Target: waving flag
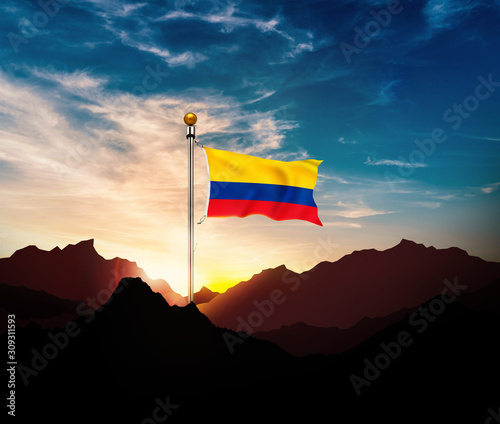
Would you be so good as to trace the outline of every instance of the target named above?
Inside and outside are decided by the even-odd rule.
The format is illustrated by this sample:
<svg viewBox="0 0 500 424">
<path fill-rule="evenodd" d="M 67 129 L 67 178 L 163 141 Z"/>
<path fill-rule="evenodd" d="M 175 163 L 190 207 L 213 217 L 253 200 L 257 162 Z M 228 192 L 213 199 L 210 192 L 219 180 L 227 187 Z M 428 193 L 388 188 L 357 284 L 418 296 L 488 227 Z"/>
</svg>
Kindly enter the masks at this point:
<svg viewBox="0 0 500 424">
<path fill-rule="evenodd" d="M 275 220 L 282 220 L 297 219 L 307 221 L 323 226 L 318 216 L 318 209 L 313 197 L 313 192 L 317 178 L 318 167 L 322 161 L 312 159 L 288 162 L 258 158 L 253 156 L 213 149 L 205 147 L 209 170 L 210 184 L 210 190 L 207 217 L 244 217 L 257 214 L 266 216 Z"/>
</svg>

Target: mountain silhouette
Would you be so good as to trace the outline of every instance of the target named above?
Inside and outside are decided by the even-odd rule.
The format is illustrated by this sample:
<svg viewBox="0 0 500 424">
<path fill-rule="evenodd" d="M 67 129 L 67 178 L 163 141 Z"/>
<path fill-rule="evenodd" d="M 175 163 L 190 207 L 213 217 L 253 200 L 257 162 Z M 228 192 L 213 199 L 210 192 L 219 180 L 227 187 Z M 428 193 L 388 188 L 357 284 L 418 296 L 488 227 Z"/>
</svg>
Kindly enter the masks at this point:
<svg viewBox="0 0 500 424">
<path fill-rule="evenodd" d="M 239 376 L 247 383 L 264 376 L 268 369 L 260 369 L 262 361 L 266 363 L 265 367 L 281 367 L 280 361 L 287 361 L 291 356 L 272 343 L 247 337 L 233 349 L 228 349 L 228 337 L 240 338 L 235 332 L 215 327 L 192 303 L 184 307 L 170 306 L 159 293 L 154 293 L 148 285 L 138 278 L 123 278 L 112 297 L 90 317 L 82 316 L 65 327 L 72 329 L 69 333 L 63 329 L 55 329 L 49 332 L 32 325 L 18 331 L 19 363 L 27 366 L 18 372 L 23 401 L 31 406 L 22 410 L 23 418 L 30 418 L 32 411 L 35 416 L 51 402 L 57 401 L 57 411 L 65 418 L 78 411 L 79 419 L 87 418 L 92 422 L 135 422 L 139 422 L 151 414 L 156 396 L 162 393 L 175 395 L 176 403 L 196 390 L 202 397 L 213 390 L 214 385 L 234 388 L 234 374 L 228 370 L 240 367 Z M 87 399 L 103 399 L 98 411 L 84 406 L 89 403 Z M 49 350 L 49 359 L 43 359 L 47 344 L 53 344 L 53 350 Z M 35 376 L 26 369 L 38 366 Z"/>
<path fill-rule="evenodd" d="M 347 329 L 341 329 L 334 327 L 327 328 L 311 326 L 301 322 L 287 326 L 283 326 L 279 329 L 266 332 L 256 332 L 251 334 L 256 338 L 270 341 L 281 347 L 288 352 L 294 355 L 302 357 L 313 354 L 323 354 L 328 355 L 342 353 L 358 345 L 367 339 L 383 330 L 390 325 L 400 320 L 413 311 L 405 309 L 397 312 L 385 317 L 371 318 L 364 318 L 352 327 Z"/>
<path fill-rule="evenodd" d="M 219 292 L 214 292 L 206 287 L 204 286 L 203 286 L 200 291 L 195 293 L 193 297 L 193 302 L 197 305 L 210 302 L 212 300 L 220 294 Z M 188 297 L 186 296 L 183 298 L 187 301 L 188 301 Z"/>
<path fill-rule="evenodd" d="M 62 299 L 81 300 L 94 299 L 87 303 L 95 308 L 107 300 L 123 277 L 138 277 L 150 284 L 158 290 L 170 304 L 185 305 L 186 303 L 181 295 L 174 292 L 165 280 L 151 280 L 141 268 L 134 262 L 119 258 L 107 260 L 98 254 L 94 247 L 94 240 L 90 239 L 73 245 L 69 245 L 62 249 L 56 247 L 50 251 L 41 250 L 35 246 L 29 246 L 15 252 L 10 258 L 0 258 L 0 283 L 17 286 L 23 286 L 35 290 L 42 290 Z"/>
<path fill-rule="evenodd" d="M 258 420 L 266 422 L 307 422 L 325 420 L 336 422 L 485 422 L 488 409 L 497 405 L 500 389 L 487 383 L 500 379 L 500 348 L 495 337 L 500 326 L 499 314 L 482 311 L 473 311 L 455 302 L 447 305 L 440 315 L 423 330 L 404 317 L 349 351 L 333 356 L 312 355 L 305 358 L 295 358 L 273 344 L 214 326 L 193 303 L 185 307 L 171 306 L 140 279 L 123 279 L 110 299 L 90 317 L 81 316 L 64 329 L 42 330 L 34 324 L 17 330 L 18 374 L 17 396 L 19 400 L 18 417 L 19 422 L 43 422 L 49 419 L 51 423 L 85 422 L 100 423 L 152 423 L 168 416 L 168 422 L 182 423 L 216 419 L 223 423 Z M 231 352 L 228 348 L 227 335 L 244 340 Z M 364 379 L 365 383 L 355 388 L 352 376 Z M 427 309 L 438 296 L 422 306 Z M 405 344 L 398 347 L 395 341 L 404 339 Z"/>
<path fill-rule="evenodd" d="M 421 306 L 411 309 L 405 309 L 384 317 L 370 318 L 364 318 L 351 328 L 341 329 L 334 327 L 325 328 L 312 326 L 302 323 L 298 323 L 288 326 L 283 326 L 279 329 L 266 332 L 258 332 L 251 334 L 256 338 L 271 341 L 284 349 L 288 352 L 298 356 L 305 356 L 318 353 L 325 354 L 335 354 L 344 352 L 356 346 L 365 340 L 381 331 L 389 325 L 400 320 L 404 315 L 414 313 L 419 310 Z M 497 279 L 487 286 L 474 292 L 464 292 L 457 298 L 457 302 L 477 311 L 488 311 L 500 314 L 500 279 Z"/>
<path fill-rule="evenodd" d="M 335 262 L 322 262 L 309 271 L 298 274 L 282 266 L 264 271 L 222 293 L 210 302 L 199 306 L 201 310 L 216 325 L 250 333 L 255 332 L 266 332 L 299 323 L 315 327 L 349 329 L 364 319 L 386 317 L 405 309 L 413 309 L 443 292 L 452 295 L 455 286 L 465 293 L 473 293 L 485 288 L 500 277 L 500 263 L 488 262 L 473 256 L 458 248 L 437 249 L 403 239 L 398 245 L 383 251 L 373 249 L 356 251 Z"/>
<path fill-rule="evenodd" d="M 5 284 L 0 284 L 0 310 L 3 318 L 1 326 L 2 331 L 6 331 L 7 319 L 7 315 L 12 314 L 16 314 L 16 325 L 21 326 L 27 325 L 30 322 L 35 322 L 44 328 L 53 328 L 59 325 L 64 325 L 69 321 L 77 317 L 77 309 L 83 301 L 64 300 L 49 294 L 41 290 L 37 291 L 21 286 L 13 286 Z"/>
</svg>

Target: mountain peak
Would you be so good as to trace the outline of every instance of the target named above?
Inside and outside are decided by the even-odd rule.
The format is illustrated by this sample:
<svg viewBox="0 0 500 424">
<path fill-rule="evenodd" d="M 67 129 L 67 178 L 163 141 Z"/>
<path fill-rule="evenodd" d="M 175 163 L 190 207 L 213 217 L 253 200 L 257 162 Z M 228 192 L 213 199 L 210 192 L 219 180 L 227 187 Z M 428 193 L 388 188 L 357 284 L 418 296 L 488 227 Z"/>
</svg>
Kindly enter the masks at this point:
<svg viewBox="0 0 500 424">
<path fill-rule="evenodd" d="M 120 281 L 117 286 L 114 293 L 119 295 L 123 292 L 133 295 L 133 297 L 138 296 L 150 296 L 155 293 L 147 283 L 143 281 L 140 277 L 123 277 Z"/>
<path fill-rule="evenodd" d="M 200 335 L 212 332 L 215 328 L 208 318 L 199 311 L 195 304 L 190 304 L 184 307 L 170 306 L 161 294 L 153 291 L 150 286 L 139 277 L 126 277 L 121 279 L 112 296 L 104 306 L 103 310 L 98 316 L 108 316 L 104 319 L 119 315 L 123 318 L 121 330 L 125 332 L 124 336 L 128 337 L 129 331 L 134 331 L 142 336 L 146 330 L 142 327 L 147 323 L 148 332 L 154 328 L 154 333 L 164 335 L 170 333 L 171 336 L 184 332 L 179 329 L 184 328 L 185 342 L 197 344 L 197 340 L 189 340 L 191 331 L 195 331 Z M 186 346 L 177 346 L 182 350 Z M 164 345 L 169 348 L 170 342 Z"/>
<path fill-rule="evenodd" d="M 11 256 L 11 258 L 20 257 L 24 256 L 25 255 L 30 255 L 35 253 L 42 252 L 43 251 L 36 246 L 34 245 L 29 245 L 25 247 L 14 252 Z"/>
<path fill-rule="evenodd" d="M 280 274 L 288 270 L 284 264 L 281 265 L 275 268 L 270 268 L 262 270 L 260 273 L 254 275 L 254 277 L 257 276 L 271 275 L 276 274 Z"/>
<path fill-rule="evenodd" d="M 194 294 L 194 302 L 197 306 L 198 305 L 209 302 L 220 294 L 219 292 L 215 292 L 211 290 L 205 286 L 203 286 L 200 290 Z M 186 295 L 184 298 L 187 302 L 188 299 Z"/>
<path fill-rule="evenodd" d="M 205 286 L 204 286 L 200 289 L 199 293 L 202 294 L 210 294 L 214 293 L 214 292 Z"/>
<path fill-rule="evenodd" d="M 408 239 L 402 238 L 399 244 L 417 244 L 413 241 Z"/>
<path fill-rule="evenodd" d="M 404 247 L 409 247 L 422 246 L 426 247 L 423 244 L 417 243 L 411 240 L 405 239 L 403 238 L 397 246 Z"/>
<path fill-rule="evenodd" d="M 426 247 L 424 244 L 415 242 L 411 240 L 405 239 L 403 238 L 399 243 L 391 248 L 387 249 L 386 251 L 409 252 L 421 252 L 425 251 L 429 249 L 433 250 L 435 248 L 431 247 Z"/>
<path fill-rule="evenodd" d="M 75 249 L 82 250 L 94 250 L 95 252 L 94 243 L 94 239 L 88 239 L 90 240 L 85 240 L 77 243 L 75 244 L 68 244 L 63 250 L 63 251 Z"/>
<path fill-rule="evenodd" d="M 400 243 L 392 248 L 387 250 L 397 250 L 426 251 L 430 252 L 439 250 L 432 246 L 427 247 L 421 243 L 417 243 L 413 241 L 409 240 L 403 238 Z M 464 250 L 457 247 L 451 247 L 444 249 L 438 249 L 442 252 L 447 252 L 453 254 L 463 256 L 469 256 L 468 252 Z"/>
<path fill-rule="evenodd" d="M 81 241 L 75 244 L 69 244 L 57 253 L 69 255 L 76 257 L 88 258 L 101 257 L 96 250 L 94 246 L 94 239 L 87 240 Z"/>
</svg>

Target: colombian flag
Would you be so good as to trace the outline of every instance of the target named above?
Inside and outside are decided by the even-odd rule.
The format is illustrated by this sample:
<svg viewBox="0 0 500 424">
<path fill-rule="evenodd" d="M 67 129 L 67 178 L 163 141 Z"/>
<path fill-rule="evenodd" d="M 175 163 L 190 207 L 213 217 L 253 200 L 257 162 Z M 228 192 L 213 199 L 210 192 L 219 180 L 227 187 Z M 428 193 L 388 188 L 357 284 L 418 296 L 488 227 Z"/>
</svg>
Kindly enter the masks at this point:
<svg viewBox="0 0 500 424">
<path fill-rule="evenodd" d="M 208 164 L 210 183 L 210 193 L 208 206 L 207 217 L 244 217 L 257 214 L 266 216 L 275 220 L 301 219 L 322 226 L 318 216 L 318 209 L 313 197 L 313 190 L 316 184 L 318 168 L 322 161 L 313 159 L 288 162 L 265 159 L 243 154 L 229 152 L 205 147 Z"/>
</svg>

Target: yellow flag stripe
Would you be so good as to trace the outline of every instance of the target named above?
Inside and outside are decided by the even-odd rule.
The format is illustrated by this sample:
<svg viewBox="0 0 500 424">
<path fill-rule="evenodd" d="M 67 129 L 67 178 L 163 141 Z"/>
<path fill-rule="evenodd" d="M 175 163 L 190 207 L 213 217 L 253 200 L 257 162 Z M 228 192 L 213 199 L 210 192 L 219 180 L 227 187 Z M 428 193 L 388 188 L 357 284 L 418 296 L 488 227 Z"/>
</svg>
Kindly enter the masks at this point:
<svg viewBox="0 0 500 424">
<path fill-rule="evenodd" d="M 260 158 L 244 154 L 229 152 L 205 147 L 209 166 L 210 181 L 270 184 L 282 185 L 314 189 L 317 178 L 318 167 L 323 161 L 312 159 L 288 162 Z"/>
</svg>

